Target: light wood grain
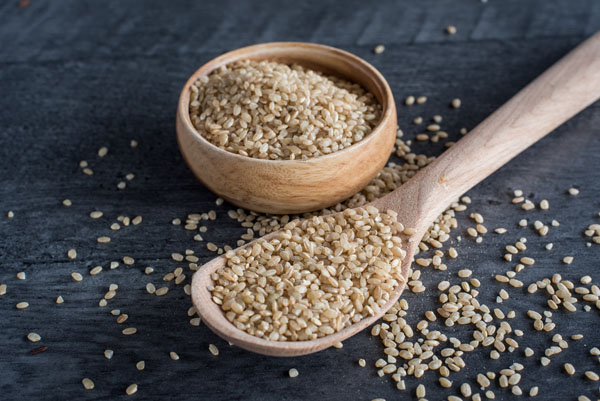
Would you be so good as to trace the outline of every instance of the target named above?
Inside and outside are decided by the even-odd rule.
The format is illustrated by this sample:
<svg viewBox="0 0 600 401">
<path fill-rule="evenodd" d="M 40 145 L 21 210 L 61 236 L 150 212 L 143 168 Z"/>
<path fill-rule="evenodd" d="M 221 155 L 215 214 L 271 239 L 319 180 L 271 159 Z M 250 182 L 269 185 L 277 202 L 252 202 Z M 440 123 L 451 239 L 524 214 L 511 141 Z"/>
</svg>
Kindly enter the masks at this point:
<svg viewBox="0 0 600 401">
<path fill-rule="evenodd" d="M 356 56 L 335 48 L 310 43 L 276 42 L 242 48 L 225 54 L 210 61 L 193 74 L 184 87 L 180 97 L 176 121 L 177 136 L 181 152 L 192 171 L 207 187 L 231 203 L 252 210 L 276 214 L 309 212 L 333 205 L 349 197 L 364 187 L 382 169 L 392 152 L 396 136 L 397 122 L 395 103 L 390 89 L 385 79 L 373 66 Z M 194 129 L 189 116 L 190 87 L 199 77 L 209 75 L 214 69 L 237 60 L 245 59 L 262 60 L 272 60 L 290 64 L 299 64 L 328 74 L 332 74 L 358 83 L 375 95 L 382 106 L 382 117 L 372 132 L 361 141 L 341 151 L 305 161 L 278 160 L 263 160 L 241 156 L 221 149 L 206 140 Z"/>
<path fill-rule="evenodd" d="M 406 225 L 416 229 L 416 240 L 421 237 L 436 217 L 456 198 L 481 181 L 507 162 L 600 97 L 600 34 L 596 34 L 567 55 L 525 88 L 432 163 L 395 191 L 372 203 L 381 210 L 392 209 L 399 213 L 398 219 Z M 400 285 L 378 315 L 363 320 L 337 333 L 312 341 L 290 342 L 272 342 L 251 336 L 237 329 L 226 320 L 218 305 L 212 302 L 207 286 L 212 283 L 210 274 L 225 265 L 225 257 L 219 257 L 204 265 L 194 276 L 192 286 L 192 299 L 204 322 L 221 337 L 243 348 L 259 353 L 276 356 L 292 356 L 312 353 L 329 347 L 357 333 L 376 321 L 397 301 L 404 287 Z M 405 242 L 407 257 L 402 266 L 404 278 L 407 277 L 418 241 Z"/>
</svg>

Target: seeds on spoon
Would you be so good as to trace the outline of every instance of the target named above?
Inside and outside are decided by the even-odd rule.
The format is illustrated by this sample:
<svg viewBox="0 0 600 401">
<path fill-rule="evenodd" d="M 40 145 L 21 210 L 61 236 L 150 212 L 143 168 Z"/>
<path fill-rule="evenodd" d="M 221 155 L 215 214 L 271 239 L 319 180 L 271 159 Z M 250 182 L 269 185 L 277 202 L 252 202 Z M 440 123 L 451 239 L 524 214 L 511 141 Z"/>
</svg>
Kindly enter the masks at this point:
<svg viewBox="0 0 600 401">
<path fill-rule="evenodd" d="M 380 213 L 373 205 L 358 209 L 347 209 L 341 213 L 329 216 L 317 216 L 303 220 L 295 220 L 285 225 L 284 229 L 275 239 L 258 241 L 253 246 L 226 253 L 227 265 L 212 275 L 214 286 L 209 287 L 213 301 L 221 306 L 226 318 L 238 328 L 252 335 L 274 341 L 297 341 L 314 339 L 335 333 L 369 316 L 375 315 L 389 299 L 391 291 L 404 280 L 400 269 L 405 254 L 399 235 L 404 232 L 403 224 L 396 222 L 396 212 Z M 315 318 L 322 324 L 316 325 Z"/>
</svg>

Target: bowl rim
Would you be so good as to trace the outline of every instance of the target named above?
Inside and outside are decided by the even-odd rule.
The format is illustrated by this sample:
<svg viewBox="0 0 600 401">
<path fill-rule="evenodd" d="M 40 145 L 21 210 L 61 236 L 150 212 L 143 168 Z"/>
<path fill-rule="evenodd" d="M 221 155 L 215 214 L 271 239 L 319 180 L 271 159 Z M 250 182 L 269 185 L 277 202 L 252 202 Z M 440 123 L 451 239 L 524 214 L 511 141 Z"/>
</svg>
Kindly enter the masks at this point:
<svg viewBox="0 0 600 401">
<path fill-rule="evenodd" d="M 308 42 L 280 41 L 282 42 L 268 42 L 241 47 L 224 53 L 210 60 L 198 68 L 187 80 L 179 96 L 177 114 L 178 118 L 193 135 L 203 144 L 226 157 L 230 157 L 242 161 L 273 165 L 279 164 L 289 166 L 294 164 L 305 166 L 320 161 L 337 158 L 351 151 L 367 146 L 372 139 L 383 131 L 384 122 L 388 121 L 395 113 L 395 104 L 393 94 L 386 79 L 375 67 L 365 60 L 347 51 L 331 46 Z M 304 160 L 274 159 L 259 159 L 230 152 L 217 146 L 202 136 L 196 129 L 190 120 L 189 108 L 190 88 L 200 76 L 207 75 L 219 67 L 238 60 L 244 60 L 243 56 L 236 53 L 251 50 L 261 50 L 282 47 L 282 46 L 314 49 L 332 52 L 341 57 L 352 61 L 352 66 L 361 66 L 372 73 L 374 77 L 373 81 L 378 81 L 382 89 L 382 113 L 377 124 L 366 137 L 344 149 L 328 154 L 319 156 Z M 208 73 L 203 70 L 208 69 Z"/>
</svg>

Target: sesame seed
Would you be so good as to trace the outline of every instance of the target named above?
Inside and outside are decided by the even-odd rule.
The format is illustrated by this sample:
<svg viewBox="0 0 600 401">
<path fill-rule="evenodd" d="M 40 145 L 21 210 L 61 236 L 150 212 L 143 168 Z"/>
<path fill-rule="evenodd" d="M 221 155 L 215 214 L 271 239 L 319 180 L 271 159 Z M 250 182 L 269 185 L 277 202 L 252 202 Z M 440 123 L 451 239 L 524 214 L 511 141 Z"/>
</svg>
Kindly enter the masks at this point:
<svg viewBox="0 0 600 401">
<path fill-rule="evenodd" d="M 600 378 L 598 374 L 592 371 L 586 371 L 584 374 L 587 379 L 591 381 L 596 381 L 600 380 Z"/>
<path fill-rule="evenodd" d="M 132 148 L 136 148 L 138 145 L 138 141 L 134 139 L 133 138 L 130 142 L 130 147 Z"/>
<path fill-rule="evenodd" d="M 176 361 L 180 359 L 179 355 L 175 352 L 171 351 L 169 354 L 171 359 Z"/>
<path fill-rule="evenodd" d="M 91 275 L 95 275 L 99 274 L 102 270 L 102 268 L 101 266 L 97 266 L 90 270 L 89 274 Z"/>
<path fill-rule="evenodd" d="M 3 295 L 5 295 L 7 291 L 7 285 L 5 284 L 0 284 L 0 296 Z"/>
<path fill-rule="evenodd" d="M 366 366 L 366 362 L 365 360 L 361 358 L 361 359 L 358 360 L 358 364 L 360 367 L 364 367 Z"/>
<path fill-rule="evenodd" d="M 525 265 L 532 265 L 536 262 L 535 261 L 533 258 L 529 257 L 522 257 L 520 260 L 521 263 Z"/>
<path fill-rule="evenodd" d="M 65 303 L 64 302 L 64 300 L 62 296 L 58 296 L 56 299 L 56 303 L 59 304 Z"/>
<path fill-rule="evenodd" d="M 64 199 L 62 202 L 62 204 L 66 207 L 70 207 L 72 205 L 72 201 L 68 199 Z"/>
<path fill-rule="evenodd" d="M 132 265 L 136 262 L 135 261 L 132 257 L 126 256 L 125 255 L 122 259 L 124 264 L 128 265 Z"/>
<path fill-rule="evenodd" d="M 68 258 L 74 260 L 72 259 L 76 259 L 77 255 L 77 253 L 75 249 L 69 249 L 67 253 Z"/>
<path fill-rule="evenodd" d="M 571 195 L 575 196 L 579 194 L 580 193 L 579 189 L 572 187 L 570 189 L 569 187 L 568 193 Z"/>
<path fill-rule="evenodd" d="M 385 46 L 383 45 L 377 45 L 374 49 L 374 53 L 376 54 L 380 54 L 384 52 L 385 50 Z"/>
<path fill-rule="evenodd" d="M 142 360 L 142 361 L 137 362 L 136 365 L 136 369 L 140 371 L 144 370 L 145 368 L 145 361 Z"/>
<path fill-rule="evenodd" d="M 18 272 L 16 276 L 19 280 L 25 280 L 26 278 L 26 273 L 24 272 Z"/>
<path fill-rule="evenodd" d="M 426 96 L 420 96 L 416 98 L 416 103 L 418 104 L 422 104 L 426 103 L 428 99 L 427 98 Z"/>
<path fill-rule="evenodd" d="M 132 335 L 136 333 L 137 333 L 137 328 L 133 327 L 129 327 L 122 330 L 122 334 L 127 335 Z"/>
<path fill-rule="evenodd" d="M 169 289 L 168 287 L 162 287 L 158 289 L 156 289 L 155 294 L 157 296 L 162 296 L 168 293 Z"/>
<path fill-rule="evenodd" d="M 137 216 L 133 218 L 131 222 L 133 225 L 137 225 L 141 223 L 142 221 L 142 216 Z"/>
<path fill-rule="evenodd" d="M 405 105 L 410 106 L 414 104 L 415 102 L 415 97 L 413 96 L 409 96 L 405 98 Z"/>
<path fill-rule="evenodd" d="M 41 340 L 41 336 L 39 334 L 32 332 L 27 335 L 27 339 L 31 342 L 38 342 Z"/>
<path fill-rule="evenodd" d="M 576 373 L 575 369 L 572 364 L 568 363 L 565 363 L 564 366 L 565 371 L 568 375 L 572 375 Z"/>
<path fill-rule="evenodd" d="M 83 380 L 82 378 L 82 383 L 83 387 L 87 390 L 92 390 L 94 387 L 95 386 L 93 381 L 92 380 L 88 378 L 84 378 Z"/>
<path fill-rule="evenodd" d="M 448 35 L 452 35 L 456 34 L 457 30 L 457 28 L 456 27 L 452 25 L 448 25 L 445 30 Z"/>
<path fill-rule="evenodd" d="M 219 350 L 216 345 L 210 343 L 208 348 L 211 354 L 215 356 L 218 356 L 219 354 Z"/>
<path fill-rule="evenodd" d="M 562 261 L 563 261 L 563 263 L 567 264 L 571 264 L 573 262 L 574 258 L 571 256 L 568 256 L 564 257 Z"/>
<path fill-rule="evenodd" d="M 127 387 L 126 392 L 127 395 L 131 395 L 135 394 L 138 390 L 138 385 L 136 384 L 132 384 Z"/>
<path fill-rule="evenodd" d="M 29 303 L 27 302 L 20 302 L 16 304 L 16 308 L 19 309 L 25 309 L 29 307 Z"/>
<path fill-rule="evenodd" d="M 298 376 L 299 374 L 298 370 L 294 368 L 293 368 L 288 371 L 288 373 L 290 378 L 294 378 Z"/>
<path fill-rule="evenodd" d="M 103 212 L 96 210 L 97 211 L 92 211 L 89 216 L 93 219 L 97 219 L 103 216 Z"/>
<path fill-rule="evenodd" d="M 461 100 L 458 98 L 456 98 L 451 101 L 451 106 L 456 109 L 460 108 L 461 106 Z"/>
<path fill-rule="evenodd" d="M 147 283 L 146 286 L 146 291 L 150 294 L 154 294 L 156 291 L 155 285 L 152 283 Z"/>
<path fill-rule="evenodd" d="M 114 351 L 110 349 L 106 349 L 104 352 L 104 357 L 109 360 L 112 359 L 113 355 L 114 355 Z"/>
<path fill-rule="evenodd" d="M 7 216 L 10 219 L 14 218 L 14 212 L 12 211 L 8 211 Z"/>
<path fill-rule="evenodd" d="M 83 276 L 79 273 L 77 272 L 73 272 L 71 275 L 72 279 L 79 282 L 83 280 Z"/>
</svg>

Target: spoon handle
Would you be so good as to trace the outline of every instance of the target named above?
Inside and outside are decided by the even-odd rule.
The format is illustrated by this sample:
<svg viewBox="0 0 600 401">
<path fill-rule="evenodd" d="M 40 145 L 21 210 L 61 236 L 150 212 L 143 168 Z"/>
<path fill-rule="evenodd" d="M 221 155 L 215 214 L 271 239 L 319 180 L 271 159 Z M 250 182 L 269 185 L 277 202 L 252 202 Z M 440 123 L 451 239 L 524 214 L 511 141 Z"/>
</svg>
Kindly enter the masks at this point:
<svg viewBox="0 0 600 401">
<path fill-rule="evenodd" d="M 429 165 L 418 173 L 408 182 L 409 188 L 402 187 L 377 203 L 379 207 L 390 208 L 404 214 L 407 207 L 414 210 L 407 223 L 421 227 L 423 223 L 429 224 L 454 200 L 491 174 L 514 157 L 595 101 L 600 97 L 600 31 L 586 40 L 528 85 Z"/>
</svg>

